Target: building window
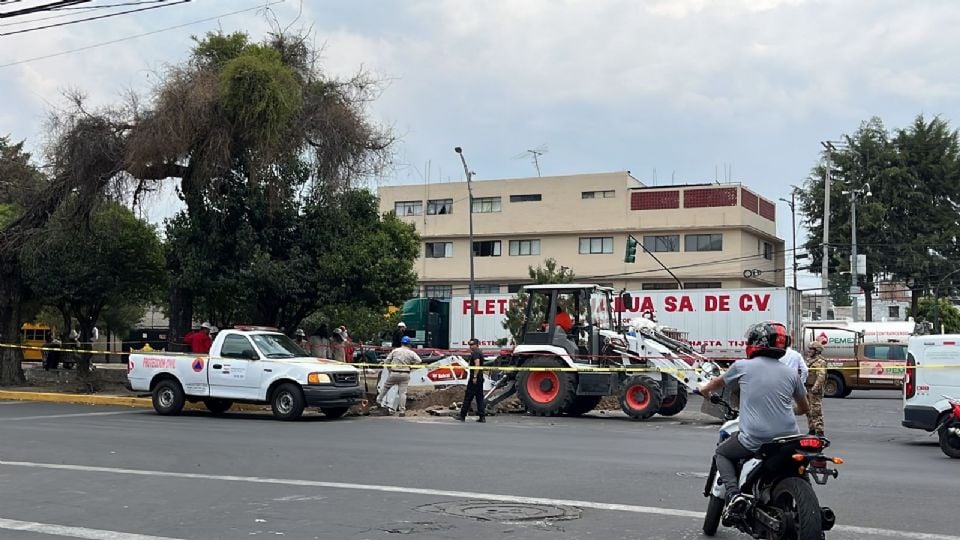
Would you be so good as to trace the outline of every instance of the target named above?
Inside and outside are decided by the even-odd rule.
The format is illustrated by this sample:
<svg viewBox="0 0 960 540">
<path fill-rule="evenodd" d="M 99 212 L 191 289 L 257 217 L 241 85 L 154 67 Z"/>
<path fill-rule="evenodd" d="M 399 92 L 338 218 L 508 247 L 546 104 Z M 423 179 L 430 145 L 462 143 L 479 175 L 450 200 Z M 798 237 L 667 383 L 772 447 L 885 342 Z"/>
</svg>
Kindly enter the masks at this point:
<svg viewBox="0 0 960 540">
<path fill-rule="evenodd" d="M 678 287 L 676 283 L 659 282 L 654 282 L 650 283 L 644 283 L 640 286 L 642 290 L 676 290 Z"/>
<path fill-rule="evenodd" d="M 613 237 L 581 237 L 579 240 L 579 254 L 609 254 L 613 253 Z"/>
<path fill-rule="evenodd" d="M 427 210 L 427 215 L 440 215 L 451 214 L 452 212 L 453 198 L 447 199 L 437 199 L 428 201 Z"/>
<path fill-rule="evenodd" d="M 428 298 L 432 298 L 447 299 L 452 297 L 452 285 L 426 285 L 424 288 L 424 296 Z"/>
<path fill-rule="evenodd" d="M 680 235 L 655 235 L 653 236 L 643 236 L 643 245 L 648 251 L 655 252 L 680 252 Z"/>
<path fill-rule="evenodd" d="M 453 242 L 428 242 L 424 244 L 426 245 L 425 254 L 425 258 L 448 258 L 453 256 L 452 251 Z"/>
<path fill-rule="evenodd" d="M 722 251 L 722 234 L 689 234 L 685 236 L 685 251 L 689 252 L 708 251 Z"/>
<path fill-rule="evenodd" d="M 773 260 L 774 256 L 774 252 L 772 243 L 767 242 L 763 242 L 763 258 L 769 260 Z"/>
<path fill-rule="evenodd" d="M 542 200 L 542 194 L 520 194 L 518 195 L 510 195 L 510 203 L 521 202 L 537 202 Z"/>
<path fill-rule="evenodd" d="M 581 195 L 582 195 L 582 199 L 592 199 L 611 198 L 615 198 L 615 190 L 601 190 L 599 191 L 583 191 Z"/>
<path fill-rule="evenodd" d="M 473 213 L 490 213 L 501 212 L 501 197 L 481 197 L 473 199 L 472 210 Z"/>
<path fill-rule="evenodd" d="M 399 201 L 395 203 L 395 213 L 399 216 L 417 216 L 422 214 L 423 206 L 422 201 Z"/>
<path fill-rule="evenodd" d="M 509 256 L 523 256 L 540 255 L 540 240 L 536 239 L 532 240 L 511 240 L 509 243 Z"/>
<path fill-rule="evenodd" d="M 684 282 L 684 289 L 717 289 L 721 288 L 721 282 Z"/>
<path fill-rule="evenodd" d="M 475 284 L 474 287 L 475 294 L 499 294 L 501 285 L 497 284 Z"/>
<path fill-rule="evenodd" d="M 474 256 L 482 257 L 489 256 L 501 256 L 501 241 L 497 240 L 492 241 L 475 241 L 473 244 L 473 252 Z"/>
<path fill-rule="evenodd" d="M 888 306 L 888 315 L 890 318 L 899 319 L 900 317 L 900 306 Z"/>
</svg>

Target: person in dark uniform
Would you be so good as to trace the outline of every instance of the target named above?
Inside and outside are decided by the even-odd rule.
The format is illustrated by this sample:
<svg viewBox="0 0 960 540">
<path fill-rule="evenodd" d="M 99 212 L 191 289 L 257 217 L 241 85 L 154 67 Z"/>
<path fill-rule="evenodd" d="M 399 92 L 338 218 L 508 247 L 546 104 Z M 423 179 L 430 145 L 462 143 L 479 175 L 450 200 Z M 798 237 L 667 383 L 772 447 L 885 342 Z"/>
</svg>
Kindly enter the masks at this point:
<svg viewBox="0 0 960 540">
<path fill-rule="evenodd" d="M 402 338 L 406 335 L 406 325 L 403 321 L 399 321 L 392 335 L 392 347 L 395 348 L 400 347 Z"/>
<path fill-rule="evenodd" d="M 470 369 L 469 378 L 466 388 L 464 400 L 458 419 L 463 422 L 465 420 L 470 408 L 470 404 L 472 400 L 476 401 L 478 416 L 478 422 L 485 422 L 486 413 L 484 400 L 483 387 L 483 372 L 479 370 Z M 484 357 L 482 352 L 479 347 L 479 341 L 475 338 L 471 338 L 469 342 L 470 351 L 470 358 L 469 363 L 471 367 L 479 367 L 483 365 Z"/>
</svg>

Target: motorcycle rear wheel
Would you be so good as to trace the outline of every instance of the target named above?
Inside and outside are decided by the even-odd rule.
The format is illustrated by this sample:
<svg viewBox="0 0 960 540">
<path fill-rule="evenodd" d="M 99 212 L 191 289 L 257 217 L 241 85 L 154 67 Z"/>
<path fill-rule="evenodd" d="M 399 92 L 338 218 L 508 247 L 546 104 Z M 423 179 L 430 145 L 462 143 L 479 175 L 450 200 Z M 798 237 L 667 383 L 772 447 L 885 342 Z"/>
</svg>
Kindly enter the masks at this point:
<svg viewBox="0 0 960 540">
<path fill-rule="evenodd" d="M 783 512 L 786 530 L 782 538 L 794 538 L 798 540 L 819 540 L 823 538 L 821 510 L 817 496 L 809 482 L 805 478 L 793 477 L 781 480 L 773 491 L 772 504 Z"/>
<path fill-rule="evenodd" d="M 950 432 L 950 428 L 960 428 L 960 421 L 955 420 L 942 425 L 939 432 L 939 442 L 942 452 L 951 458 L 960 459 L 960 436 Z"/>
</svg>

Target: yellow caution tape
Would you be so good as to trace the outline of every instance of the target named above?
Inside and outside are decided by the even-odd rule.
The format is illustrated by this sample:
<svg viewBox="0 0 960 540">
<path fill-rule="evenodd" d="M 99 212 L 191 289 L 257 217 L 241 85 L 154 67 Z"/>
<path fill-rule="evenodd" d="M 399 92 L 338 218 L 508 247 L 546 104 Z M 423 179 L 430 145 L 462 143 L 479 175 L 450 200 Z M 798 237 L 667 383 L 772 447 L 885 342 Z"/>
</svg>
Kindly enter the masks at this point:
<svg viewBox="0 0 960 540">
<path fill-rule="evenodd" d="M 547 371 L 570 372 L 618 373 L 625 372 L 655 372 L 682 373 L 690 371 L 703 372 L 701 368 L 692 366 L 685 368 L 634 366 L 595 367 L 591 366 L 563 367 L 494 366 L 465 366 L 454 364 L 435 366 L 428 364 L 416 364 L 410 365 L 374 363 L 350 363 L 324 359 L 328 362 L 352 366 L 357 368 L 390 369 L 434 369 L 482 371 L 527 372 L 543 372 Z M 211 358 L 209 354 L 183 352 L 137 351 L 121 352 L 97 349 L 89 350 L 70 348 L 57 348 L 0 343 L 0 348 L 9 348 L 44 351 L 54 351 L 90 355 L 117 355 L 178 356 L 192 359 L 201 358 Z M 849 366 L 830 366 L 823 368 L 809 368 L 809 372 L 826 371 L 860 371 L 873 366 L 851 365 Z M 959 364 L 930 364 L 911 366 L 911 369 L 939 369 L 960 368 Z M 888 369 L 907 370 L 906 364 L 893 364 L 877 361 Z"/>
</svg>

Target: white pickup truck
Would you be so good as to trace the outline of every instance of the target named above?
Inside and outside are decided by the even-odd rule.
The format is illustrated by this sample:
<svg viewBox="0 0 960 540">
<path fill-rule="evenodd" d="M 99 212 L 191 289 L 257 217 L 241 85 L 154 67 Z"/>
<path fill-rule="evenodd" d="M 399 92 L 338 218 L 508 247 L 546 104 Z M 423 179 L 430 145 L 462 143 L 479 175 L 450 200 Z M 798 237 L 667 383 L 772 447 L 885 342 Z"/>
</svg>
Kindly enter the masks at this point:
<svg viewBox="0 0 960 540">
<path fill-rule="evenodd" d="M 308 356 L 285 335 L 276 331 L 244 328 L 220 331 L 214 340 L 209 355 L 133 354 L 129 357 L 127 387 L 133 391 L 149 391 L 152 395 L 153 406 L 159 415 L 175 415 L 180 413 L 186 401 L 195 402 L 202 401 L 211 412 L 220 414 L 228 410 L 234 402 L 269 404 L 277 419 L 292 420 L 299 418 L 306 407 L 319 408 L 327 417 L 336 418 L 346 413 L 350 406 L 363 400 L 363 393 L 359 383 L 359 370 L 347 364 Z"/>
</svg>

